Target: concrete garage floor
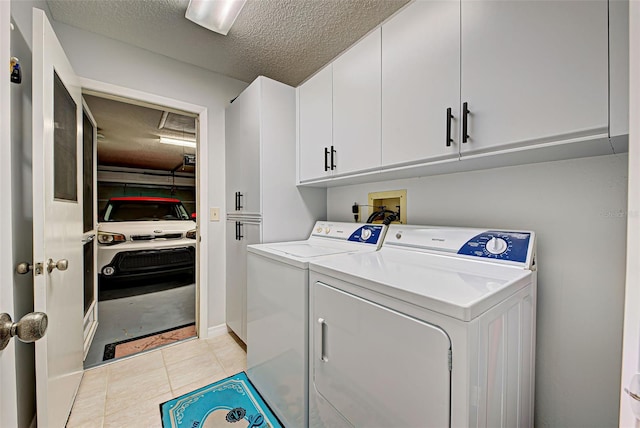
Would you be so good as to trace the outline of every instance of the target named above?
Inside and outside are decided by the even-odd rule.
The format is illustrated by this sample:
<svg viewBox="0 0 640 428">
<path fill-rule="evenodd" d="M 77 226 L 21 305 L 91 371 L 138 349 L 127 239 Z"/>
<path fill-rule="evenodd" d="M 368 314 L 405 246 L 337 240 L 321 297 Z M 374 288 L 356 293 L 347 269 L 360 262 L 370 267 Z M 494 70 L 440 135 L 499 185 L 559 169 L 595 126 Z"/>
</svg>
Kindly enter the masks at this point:
<svg viewBox="0 0 640 428">
<path fill-rule="evenodd" d="M 98 305 L 98 327 L 87 357 L 84 362 L 85 369 L 114 361 L 114 359 L 103 361 L 104 347 L 108 344 L 157 332 L 195 322 L 195 284 L 183 278 L 173 278 L 169 281 L 111 285 L 107 287 L 101 287 Z"/>
</svg>

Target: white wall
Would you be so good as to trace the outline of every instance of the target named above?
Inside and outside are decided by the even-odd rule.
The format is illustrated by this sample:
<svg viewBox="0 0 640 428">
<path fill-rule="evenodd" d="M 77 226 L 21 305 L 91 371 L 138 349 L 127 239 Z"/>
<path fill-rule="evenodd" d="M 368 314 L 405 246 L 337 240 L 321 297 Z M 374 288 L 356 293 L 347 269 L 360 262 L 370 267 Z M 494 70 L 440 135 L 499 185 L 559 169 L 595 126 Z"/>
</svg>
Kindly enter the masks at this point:
<svg viewBox="0 0 640 428">
<path fill-rule="evenodd" d="M 225 212 L 224 197 L 224 110 L 229 101 L 235 98 L 248 84 L 187 64 L 105 37 L 52 21 L 54 29 L 76 73 L 81 77 L 205 107 L 208 112 L 208 141 L 200 141 L 208 146 L 208 159 L 202 160 L 202 166 L 207 169 L 209 177 L 208 183 L 201 183 L 211 207 L 220 207 L 220 212 Z M 209 260 L 204 260 L 202 268 L 208 270 L 208 303 L 209 320 L 204 320 L 208 327 L 224 324 L 225 267 L 224 248 L 224 221 L 213 223 L 203 222 L 202 226 L 206 229 Z M 12 15 L 25 35 L 27 42 L 31 46 L 31 6 L 47 8 L 42 2 L 12 0 Z"/>
<path fill-rule="evenodd" d="M 617 427 L 625 266 L 627 167 L 627 154 L 526 165 L 480 171 L 334 188 L 328 190 L 328 219 L 336 221 L 352 221 L 351 207 L 354 202 L 365 204 L 368 199 L 368 192 L 386 190 L 407 189 L 407 218 L 409 224 L 443 225 L 534 230 L 537 234 L 538 265 L 539 271 L 537 322 L 536 406 L 536 427 Z"/>
</svg>

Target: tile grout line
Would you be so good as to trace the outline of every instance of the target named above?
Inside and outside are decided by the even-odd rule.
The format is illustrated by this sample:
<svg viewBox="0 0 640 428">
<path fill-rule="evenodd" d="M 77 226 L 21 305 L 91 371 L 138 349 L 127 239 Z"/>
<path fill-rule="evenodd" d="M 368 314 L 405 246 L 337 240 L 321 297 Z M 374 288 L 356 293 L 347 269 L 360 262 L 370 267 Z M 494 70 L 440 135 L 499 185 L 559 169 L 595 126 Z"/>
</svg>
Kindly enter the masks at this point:
<svg viewBox="0 0 640 428">
<path fill-rule="evenodd" d="M 212 349 L 215 357 L 225 372 L 226 375 L 230 376 L 236 374 L 236 372 L 229 372 L 230 368 L 231 367 L 227 368 L 227 367 L 219 356 L 217 351 L 213 346 L 212 344 L 208 343 L 208 344 Z M 240 349 L 242 349 L 246 357 L 246 351 L 244 351 L 234 340 L 234 343 L 229 345 L 224 346 L 227 347 L 236 346 Z M 246 368 L 246 362 L 245 364 L 245 370 Z"/>
<path fill-rule="evenodd" d="M 162 349 L 158 351 L 162 354 L 161 355 L 164 369 L 167 376 L 168 381 L 172 398 L 173 398 L 174 394 L 175 394 L 173 385 L 172 384 L 171 377 L 168 370 L 167 364 L 163 350 Z"/>
<path fill-rule="evenodd" d="M 111 376 L 111 368 L 110 366 L 106 366 L 106 380 L 105 385 L 104 396 L 103 411 L 101 428 L 104 427 L 107 415 L 106 415 L 108 388 L 109 390 L 109 384 Z"/>
<path fill-rule="evenodd" d="M 164 356 L 160 353 L 160 357 L 162 360 L 162 365 L 167 376 L 167 384 L 170 389 L 168 392 L 158 393 L 149 397 L 145 398 L 144 401 L 154 401 L 161 396 L 166 393 L 172 394 L 171 386 L 168 375 L 166 372 L 166 367 L 164 363 Z M 133 405 L 125 407 L 124 409 L 120 409 L 107 413 L 106 408 L 108 398 L 105 402 L 105 410 L 104 415 L 103 428 L 108 418 L 113 417 L 123 411 L 134 407 Z M 156 351 L 152 351 L 145 354 L 145 355 L 149 355 Z M 109 380 L 111 377 L 111 372 L 109 372 Z M 117 362 L 111 366 L 117 366 Z M 130 359 L 125 360 L 129 361 Z M 156 370 L 161 368 L 157 368 Z M 107 389 L 108 392 L 108 386 Z"/>
</svg>

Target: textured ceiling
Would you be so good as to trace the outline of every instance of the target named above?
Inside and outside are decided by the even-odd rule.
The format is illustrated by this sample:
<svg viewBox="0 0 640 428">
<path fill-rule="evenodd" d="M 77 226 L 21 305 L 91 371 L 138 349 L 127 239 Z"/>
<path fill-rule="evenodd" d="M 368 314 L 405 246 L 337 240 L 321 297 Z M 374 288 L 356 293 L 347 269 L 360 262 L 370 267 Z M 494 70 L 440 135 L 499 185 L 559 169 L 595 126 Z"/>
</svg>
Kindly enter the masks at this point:
<svg viewBox="0 0 640 428">
<path fill-rule="evenodd" d="M 47 0 L 54 20 L 108 37 L 249 83 L 261 75 L 295 86 L 314 73 L 410 0 L 248 0 L 228 35 L 224 36 L 202 28 L 184 17 L 189 0 Z M 164 128 L 160 128 L 163 111 L 88 95 L 84 95 L 99 127 L 98 158 L 100 165 L 162 170 L 193 172 L 193 167 L 180 168 L 185 153 L 195 153 L 194 149 L 158 144 L 158 136 L 193 132 L 193 118 L 170 114 Z M 185 129 L 171 132 L 177 126 Z"/>
<path fill-rule="evenodd" d="M 290 85 L 296 86 L 322 67 L 410 0 L 248 0 L 227 36 L 209 31 L 188 20 L 184 16 L 189 0 L 47 0 L 54 20 L 121 41 L 246 82 L 251 82 L 260 74 Z"/>
<path fill-rule="evenodd" d="M 163 111 L 85 94 L 84 98 L 98 126 L 98 165 L 103 166 L 111 166 L 185 172 L 194 173 L 194 166 L 182 166 L 184 154 L 195 154 L 195 148 L 177 146 L 162 144 L 158 142 L 160 135 L 182 138 L 195 138 L 189 131 L 194 131 L 195 118 L 169 113 L 169 119 L 174 128 L 178 128 L 177 124 L 183 124 L 183 130 L 171 130 L 166 127 L 159 129 Z"/>
</svg>

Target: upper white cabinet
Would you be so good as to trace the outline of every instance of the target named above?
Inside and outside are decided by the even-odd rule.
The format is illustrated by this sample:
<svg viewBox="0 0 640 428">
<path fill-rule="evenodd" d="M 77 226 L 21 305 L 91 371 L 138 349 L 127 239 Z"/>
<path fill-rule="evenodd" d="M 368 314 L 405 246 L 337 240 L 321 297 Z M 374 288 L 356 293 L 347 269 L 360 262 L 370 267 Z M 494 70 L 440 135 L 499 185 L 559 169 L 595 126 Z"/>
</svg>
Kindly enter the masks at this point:
<svg viewBox="0 0 640 428">
<path fill-rule="evenodd" d="M 607 1 L 464 1 L 462 3 L 462 33 L 461 56 L 462 60 L 461 101 L 469 110 L 466 119 L 467 139 L 462 135 L 461 154 L 492 151 L 515 146 L 572 140 L 577 138 L 606 137 L 608 130 L 608 28 Z M 462 129 L 465 130 L 465 115 L 462 111 Z"/>
<path fill-rule="evenodd" d="M 298 129 L 299 181 L 306 181 L 330 176 L 334 170 L 331 166 L 331 149 L 333 145 L 333 125 L 332 110 L 333 96 L 332 65 L 329 65 L 298 88 Z"/>
<path fill-rule="evenodd" d="M 379 27 L 351 48 L 331 64 L 322 70 L 298 88 L 298 143 L 299 181 L 302 183 L 381 168 L 381 31 Z"/>
<path fill-rule="evenodd" d="M 628 126 L 628 3 L 624 1 L 591 0 L 551 1 L 529 0 L 419 0 L 410 3 L 373 32 L 357 43 L 299 89 L 299 181 L 304 184 L 329 186 L 392 179 L 622 152 L 626 150 Z M 314 153 L 313 166 L 309 166 L 309 151 Z"/>
<path fill-rule="evenodd" d="M 610 99 L 610 134 L 613 138 L 612 144 L 621 138 L 626 142 L 629 134 L 629 1 L 616 0 L 609 2 L 609 51 L 610 73 L 609 79 Z"/>
<path fill-rule="evenodd" d="M 330 153 L 333 157 L 334 174 L 345 174 L 369 170 L 380 167 L 381 157 L 381 134 L 380 130 L 381 116 L 381 30 L 378 28 L 355 45 L 333 62 L 333 137 L 334 153 Z"/>
<path fill-rule="evenodd" d="M 457 157 L 459 148 L 460 64 L 460 1 L 453 0 L 417 1 L 407 7 L 382 26 L 382 166 L 388 166 L 406 164 L 439 159 Z"/>
<path fill-rule="evenodd" d="M 236 215 L 252 213 L 257 214 L 261 213 L 260 182 L 260 173 L 261 169 L 260 154 L 261 131 L 259 118 L 262 101 L 261 85 L 253 84 L 237 97 L 231 105 L 227 108 L 225 130 L 227 143 L 225 157 L 226 167 L 226 201 L 227 211 Z"/>
</svg>

